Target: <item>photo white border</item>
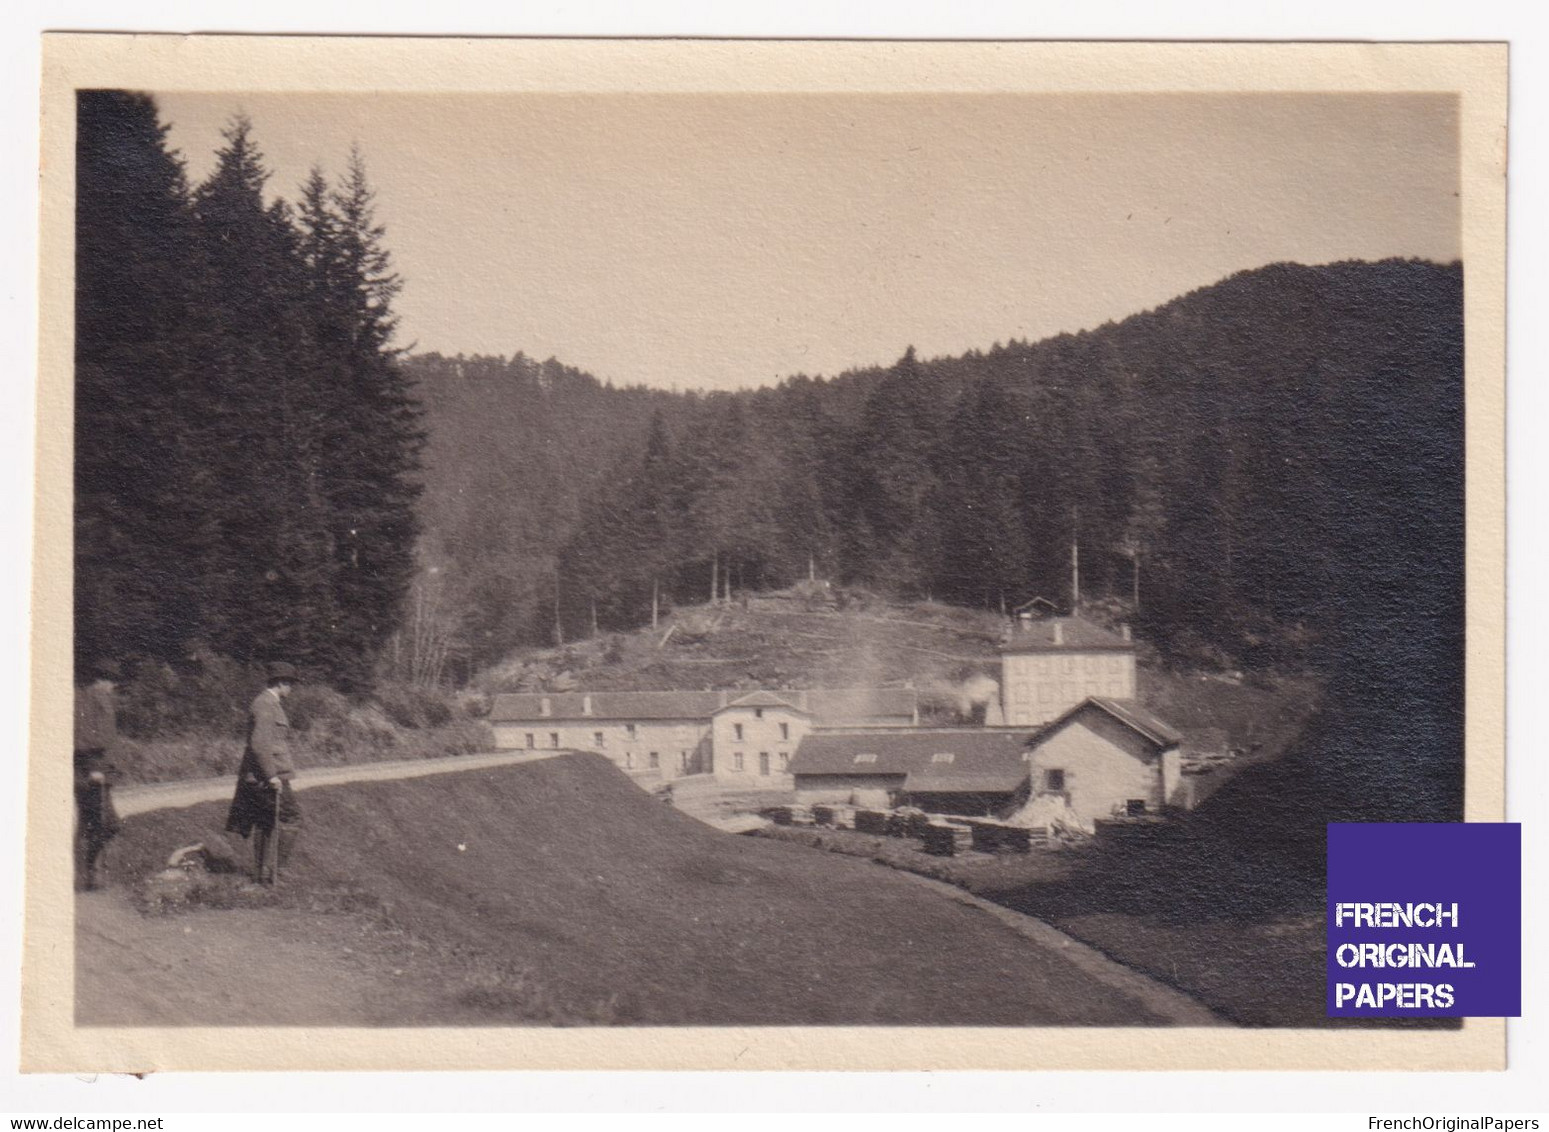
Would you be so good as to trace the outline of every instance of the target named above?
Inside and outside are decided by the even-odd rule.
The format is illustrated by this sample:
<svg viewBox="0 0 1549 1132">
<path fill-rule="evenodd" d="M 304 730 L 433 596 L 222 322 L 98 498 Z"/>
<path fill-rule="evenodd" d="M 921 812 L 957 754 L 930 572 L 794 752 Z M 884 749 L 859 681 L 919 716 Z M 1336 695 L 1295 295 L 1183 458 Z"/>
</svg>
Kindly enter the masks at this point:
<svg viewBox="0 0 1549 1132">
<path fill-rule="evenodd" d="M 1475 424 L 1479 421 L 1478 413 L 1473 412 L 1473 407 L 1470 403 L 1470 460 L 1472 460 L 1476 450 L 1476 445 L 1475 441 L 1478 436 L 1476 433 Z M 1489 593 L 1490 587 L 1489 578 L 1482 587 L 1476 587 L 1474 575 L 1470 575 L 1470 601 L 1474 602 L 1478 601 L 1479 593 Z M 1470 285 L 1470 299 L 1472 299 L 1478 289 L 1476 282 L 1475 275 L 1472 270 L 1473 260 L 1470 260 L 1470 276 L 1468 276 L 1468 285 Z M 1493 435 L 1488 431 L 1484 431 L 1484 440 L 1494 444 L 1498 449 L 1498 442 L 1499 432 L 1497 431 Z M 391 21 L 383 18 L 383 12 L 373 12 L 373 19 L 380 20 L 380 27 Z M 1473 334 L 1473 311 L 1470 307 L 1470 345 L 1476 340 Z M 1481 664 L 1474 663 L 1470 665 L 1470 678 L 1477 672 L 1481 671 Z M 1135 31 L 1139 31 L 1144 34 L 1149 29 L 1145 26 L 1145 20 L 1140 20 L 1139 26 L 1135 26 Z M 637 25 L 629 29 L 635 29 L 635 31 L 652 31 L 650 27 Z M 1470 698 L 1474 695 L 1478 694 L 1478 689 L 1470 680 Z M 318 6 L 314 5 L 307 5 L 308 10 L 314 14 L 318 11 Z M 1471 725 L 1470 728 L 1470 743 L 1475 742 L 1476 736 Z M 1470 527 L 1475 527 L 1475 514 L 1470 513 Z M 1475 356 L 1470 351 L 1470 368 L 1475 364 Z M 1470 780 L 1470 792 L 1476 796 L 1476 792 L 1473 788 L 1473 780 Z M 1473 774 L 1473 760 L 1470 756 L 1470 774 Z M 1475 475 L 1476 471 L 1475 466 L 1470 466 L 1470 474 Z M 996 33 L 990 28 L 990 34 L 1008 34 L 1003 31 Z M 1475 656 L 1470 648 L 1470 660 L 1476 660 Z M 336 23 L 335 28 L 340 28 L 348 25 L 340 25 Z M 1498 577 L 1493 584 L 1498 589 Z M 789 6 L 785 6 L 785 11 L 792 11 Z M 1473 719 L 1473 711 L 1469 718 L 1471 723 Z M 1479 481 L 1475 478 L 1470 486 Z M 1529 866 L 1529 875 L 1532 875 L 1532 870 Z M 203 26 L 211 26 L 207 21 Z M 147 85 L 143 82 L 134 85 Z M 160 10 L 166 13 L 166 8 Z M 1410 9 L 1412 16 L 1414 9 Z M 1203 7 L 1208 9 L 1208 4 Z M 586 27 L 581 29 L 586 32 Z M 894 33 L 897 34 L 909 34 L 907 33 Z M 725 1031 L 719 1031 L 719 1033 L 725 1033 Z M 1110 84 L 1108 87 L 1103 88 L 1112 88 Z M 543 28 L 533 28 L 536 29 L 545 29 Z M 1476 816 L 1471 813 L 1470 816 Z M 68 566 L 68 562 L 64 564 Z"/>
</svg>

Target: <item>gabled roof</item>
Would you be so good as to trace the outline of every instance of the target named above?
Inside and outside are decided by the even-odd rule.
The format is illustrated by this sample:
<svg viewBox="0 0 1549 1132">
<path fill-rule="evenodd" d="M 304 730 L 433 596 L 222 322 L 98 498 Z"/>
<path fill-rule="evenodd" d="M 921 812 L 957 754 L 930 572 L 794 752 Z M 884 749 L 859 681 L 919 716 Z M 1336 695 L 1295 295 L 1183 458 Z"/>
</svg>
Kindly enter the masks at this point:
<svg viewBox="0 0 1549 1132">
<path fill-rule="evenodd" d="M 1097 623 L 1080 616 L 1067 616 L 1020 622 L 1008 637 L 1002 648 L 1002 653 L 1109 650 L 1133 650 L 1135 646 L 1133 642 Z"/>
<path fill-rule="evenodd" d="M 1047 613 L 1055 612 L 1058 608 L 1056 603 L 1039 595 L 1013 607 L 1012 612 L 1016 613 L 1031 612 L 1035 610 Z"/>
<path fill-rule="evenodd" d="M 803 738 L 788 768 L 795 775 L 858 775 L 905 778 L 904 789 L 923 792 L 1010 792 L 1028 777 L 1029 767 L 1023 755 L 1032 732 L 1027 729 L 946 728 L 898 728 L 813 732 Z M 951 761 L 935 759 L 937 755 L 952 755 Z M 875 756 L 857 763 L 857 756 Z"/>
<path fill-rule="evenodd" d="M 738 708 L 779 708 L 810 716 L 812 713 L 771 692 L 759 690 L 733 700 L 717 710 L 717 712 Z"/>
<path fill-rule="evenodd" d="M 1080 714 L 1092 710 L 1104 712 L 1160 749 L 1167 749 L 1178 745 L 1183 737 L 1179 732 L 1135 701 L 1090 697 L 1070 709 L 1043 727 L 1032 740 L 1035 744 L 1046 736 L 1062 728 Z"/>
<path fill-rule="evenodd" d="M 735 702 L 745 706 L 783 706 L 811 714 L 817 723 L 832 726 L 867 723 L 879 719 L 895 719 L 912 724 L 916 710 L 916 692 L 912 689 L 867 689 L 863 688 L 741 693 L 721 691 L 518 693 L 496 695 L 489 718 L 491 722 L 632 721 L 706 721 L 719 710 Z M 753 697 L 768 697 L 756 702 Z"/>
</svg>

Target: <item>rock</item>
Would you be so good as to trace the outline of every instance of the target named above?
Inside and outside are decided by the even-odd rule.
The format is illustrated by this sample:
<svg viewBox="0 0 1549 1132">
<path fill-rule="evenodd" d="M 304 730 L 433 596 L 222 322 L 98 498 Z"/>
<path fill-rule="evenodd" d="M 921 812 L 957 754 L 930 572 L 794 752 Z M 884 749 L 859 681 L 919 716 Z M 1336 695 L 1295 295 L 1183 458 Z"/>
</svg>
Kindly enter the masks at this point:
<svg viewBox="0 0 1549 1132">
<path fill-rule="evenodd" d="M 240 873 L 245 871 L 242 856 L 222 834 L 208 831 L 204 836 L 204 866 L 207 871 L 213 873 Z"/>
</svg>

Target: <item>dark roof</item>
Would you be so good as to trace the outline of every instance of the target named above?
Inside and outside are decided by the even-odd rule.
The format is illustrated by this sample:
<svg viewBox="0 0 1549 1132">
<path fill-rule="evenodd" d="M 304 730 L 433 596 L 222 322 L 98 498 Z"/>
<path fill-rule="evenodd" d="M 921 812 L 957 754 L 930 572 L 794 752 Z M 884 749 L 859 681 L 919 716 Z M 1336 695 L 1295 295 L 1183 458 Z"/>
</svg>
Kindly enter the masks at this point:
<svg viewBox="0 0 1549 1132">
<path fill-rule="evenodd" d="M 905 789 L 923 792 L 1006 792 L 1015 790 L 1028 775 L 1028 765 L 1023 756 L 1032 731 L 1023 729 L 951 728 L 898 728 L 813 732 L 803 738 L 788 768 L 794 775 L 871 775 L 891 777 L 906 776 Z M 951 762 L 934 760 L 937 754 L 952 754 Z M 873 754 L 876 759 L 857 763 L 856 757 Z"/>
<path fill-rule="evenodd" d="M 1038 731 L 1037 740 L 1063 727 L 1076 716 L 1088 710 L 1100 710 L 1142 736 L 1159 748 L 1165 749 L 1179 744 L 1182 737 L 1179 732 L 1135 701 L 1090 697 L 1070 709 Z"/>
<path fill-rule="evenodd" d="M 818 722 L 833 725 L 870 720 L 879 717 L 896 717 L 912 721 L 916 708 L 916 692 L 912 689 L 842 689 L 797 691 L 779 693 L 695 692 L 691 691 L 556 693 L 521 693 L 496 695 L 489 718 L 493 722 L 543 722 L 594 720 L 627 721 L 668 720 L 702 721 L 735 702 L 751 706 L 791 706 L 815 716 Z M 542 705 L 547 699 L 550 711 L 545 715 Z M 769 697 L 755 703 L 754 697 Z M 585 711 L 589 697 L 591 710 Z"/>
<path fill-rule="evenodd" d="M 1002 646 L 1002 652 L 1038 652 L 1068 650 L 1133 650 L 1135 646 L 1133 642 L 1099 624 L 1079 616 L 1067 616 L 1020 622 Z"/>
</svg>

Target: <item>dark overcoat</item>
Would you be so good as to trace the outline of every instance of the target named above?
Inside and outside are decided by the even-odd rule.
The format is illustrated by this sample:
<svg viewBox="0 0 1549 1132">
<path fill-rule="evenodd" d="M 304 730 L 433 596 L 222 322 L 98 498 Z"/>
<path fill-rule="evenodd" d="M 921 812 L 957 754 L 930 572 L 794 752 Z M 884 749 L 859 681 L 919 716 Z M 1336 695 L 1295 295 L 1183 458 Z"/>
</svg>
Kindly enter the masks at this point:
<svg viewBox="0 0 1549 1132">
<path fill-rule="evenodd" d="M 113 803 L 111 786 L 119 780 L 120 773 L 114 760 L 118 742 L 114 696 L 111 684 L 100 681 L 77 691 L 75 706 L 73 789 L 77 813 L 77 831 L 90 844 L 101 845 L 115 835 L 121 827 L 121 820 Z M 92 782 L 92 773 L 102 774 L 104 782 Z"/>
<path fill-rule="evenodd" d="M 290 781 L 294 774 L 289 749 L 289 724 L 279 695 L 272 689 L 266 689 L 255 698 L 250 707 L 246 745 L 238 776 L 238 782 L 226 824 L 227 831 L 247 837 L 254 828 L 269 831 L 275 825 L 277 805 L 280 823 L 299 824 L 301 814 Z M 268 784 L 276 777 L 282 780 L 279 794 Z"/>
</svg>

